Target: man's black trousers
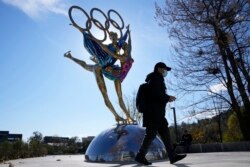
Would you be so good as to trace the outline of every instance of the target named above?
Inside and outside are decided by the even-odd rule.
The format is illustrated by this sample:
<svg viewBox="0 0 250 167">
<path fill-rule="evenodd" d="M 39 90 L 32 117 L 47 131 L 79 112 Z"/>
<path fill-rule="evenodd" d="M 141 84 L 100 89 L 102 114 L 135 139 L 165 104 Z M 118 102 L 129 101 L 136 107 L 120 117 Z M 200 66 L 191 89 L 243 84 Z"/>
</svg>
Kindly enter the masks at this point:
<svg viewBox="0 0 250 167">
<path fill-rule="evenodd" d="M 169 157 L 170 159 L 174 154 L 174 150 L 170 135 L 170 132 L 168 127 L 168 123 L 166 122 L 164 122 L 161 126 L 157 127 L 150 126 L 146 127 L 146 131 L 145 136 L 143 140 L 143 142 L 139 151 L 139 153 L 143 155 L 144 157 L 147 154 L 148 150 L 149 147 L 152 142 L 155 138 L 157 134 L 157 132 L 164 144 Z"/>
</svg>

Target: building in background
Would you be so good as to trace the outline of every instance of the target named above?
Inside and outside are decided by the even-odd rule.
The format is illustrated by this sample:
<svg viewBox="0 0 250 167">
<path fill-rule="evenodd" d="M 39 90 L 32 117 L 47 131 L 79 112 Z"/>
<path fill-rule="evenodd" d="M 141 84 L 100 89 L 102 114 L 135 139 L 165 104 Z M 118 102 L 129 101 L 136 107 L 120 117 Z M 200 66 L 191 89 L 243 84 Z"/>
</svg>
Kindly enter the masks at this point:
<svg viewBox="0 0 250 167">
<path fill-rule="evenodd" d="M 10 134 L 9 131 L 0 131 L 0 143 L 3 142 L 7 141 L 12 142 L 19 141 L 17 140 L 22 140 L 22 134 Z"/>
<path fill-rule="evenodd" d="M 43 139 L 44 143 L 51 145 L 57 146 L 61 146 L 65 145 L 66 146 L 68 144 L 69 138 L 67 137 L 50 136 L 45 136 Z"/>
</svg>

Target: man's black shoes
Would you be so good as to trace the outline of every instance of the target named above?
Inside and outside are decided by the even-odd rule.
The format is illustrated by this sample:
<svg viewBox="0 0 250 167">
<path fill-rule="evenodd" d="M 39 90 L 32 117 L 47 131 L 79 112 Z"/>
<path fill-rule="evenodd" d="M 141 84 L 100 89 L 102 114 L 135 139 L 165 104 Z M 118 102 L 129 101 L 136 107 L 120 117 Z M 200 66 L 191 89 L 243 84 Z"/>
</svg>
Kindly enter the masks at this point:
<svg viewBox="0 0 250 167">
<path fill-rule="evenodd" d="M 170 164 L 172 164 L 176 162 L 185 158 L 186 156 L 186 154 L 181 154 L 183 155 L 179 154 L 175 154 L 171 159 L 170 157 Z"/>
<path fill-rule="evenodd" d="M 152 163 L 148 161 L 147 160 L 145 157 L 139 154 L 137 154 L 135 158 L 135 161 L 142 164 L 147 165 L 151 165 Z"/>
</svg>

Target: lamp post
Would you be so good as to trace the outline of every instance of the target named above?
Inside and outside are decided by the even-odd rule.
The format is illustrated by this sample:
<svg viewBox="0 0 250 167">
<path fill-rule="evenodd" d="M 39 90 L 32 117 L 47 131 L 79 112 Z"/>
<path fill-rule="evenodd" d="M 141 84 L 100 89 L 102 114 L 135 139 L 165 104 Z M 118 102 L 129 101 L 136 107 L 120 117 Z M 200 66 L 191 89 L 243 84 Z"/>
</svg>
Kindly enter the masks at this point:
<svg viewBox="0 0 250 167">
<path fill-rule="evenodd" d="M 177 127 L 176 114 L 175 107 L 170 108 L 173 109 L 174 121 L 175 126 L 175 130 L 176 142 L 178 142 L 178 136 Z"/>
</svg>

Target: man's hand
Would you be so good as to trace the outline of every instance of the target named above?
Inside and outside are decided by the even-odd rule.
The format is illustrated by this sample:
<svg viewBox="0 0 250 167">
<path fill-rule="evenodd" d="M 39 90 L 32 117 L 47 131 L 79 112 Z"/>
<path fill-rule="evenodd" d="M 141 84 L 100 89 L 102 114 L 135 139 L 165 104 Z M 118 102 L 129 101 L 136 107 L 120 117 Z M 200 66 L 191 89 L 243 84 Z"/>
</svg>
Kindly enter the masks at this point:
<svg viewBox="0 0 250 167">
<path fill-rule="evenodd" d="M 172 102 L 176 100 L 176 97 L 172 96 L 168 96 L 171 98 L 169 98 L 169 102 Z"/>
</svg>

